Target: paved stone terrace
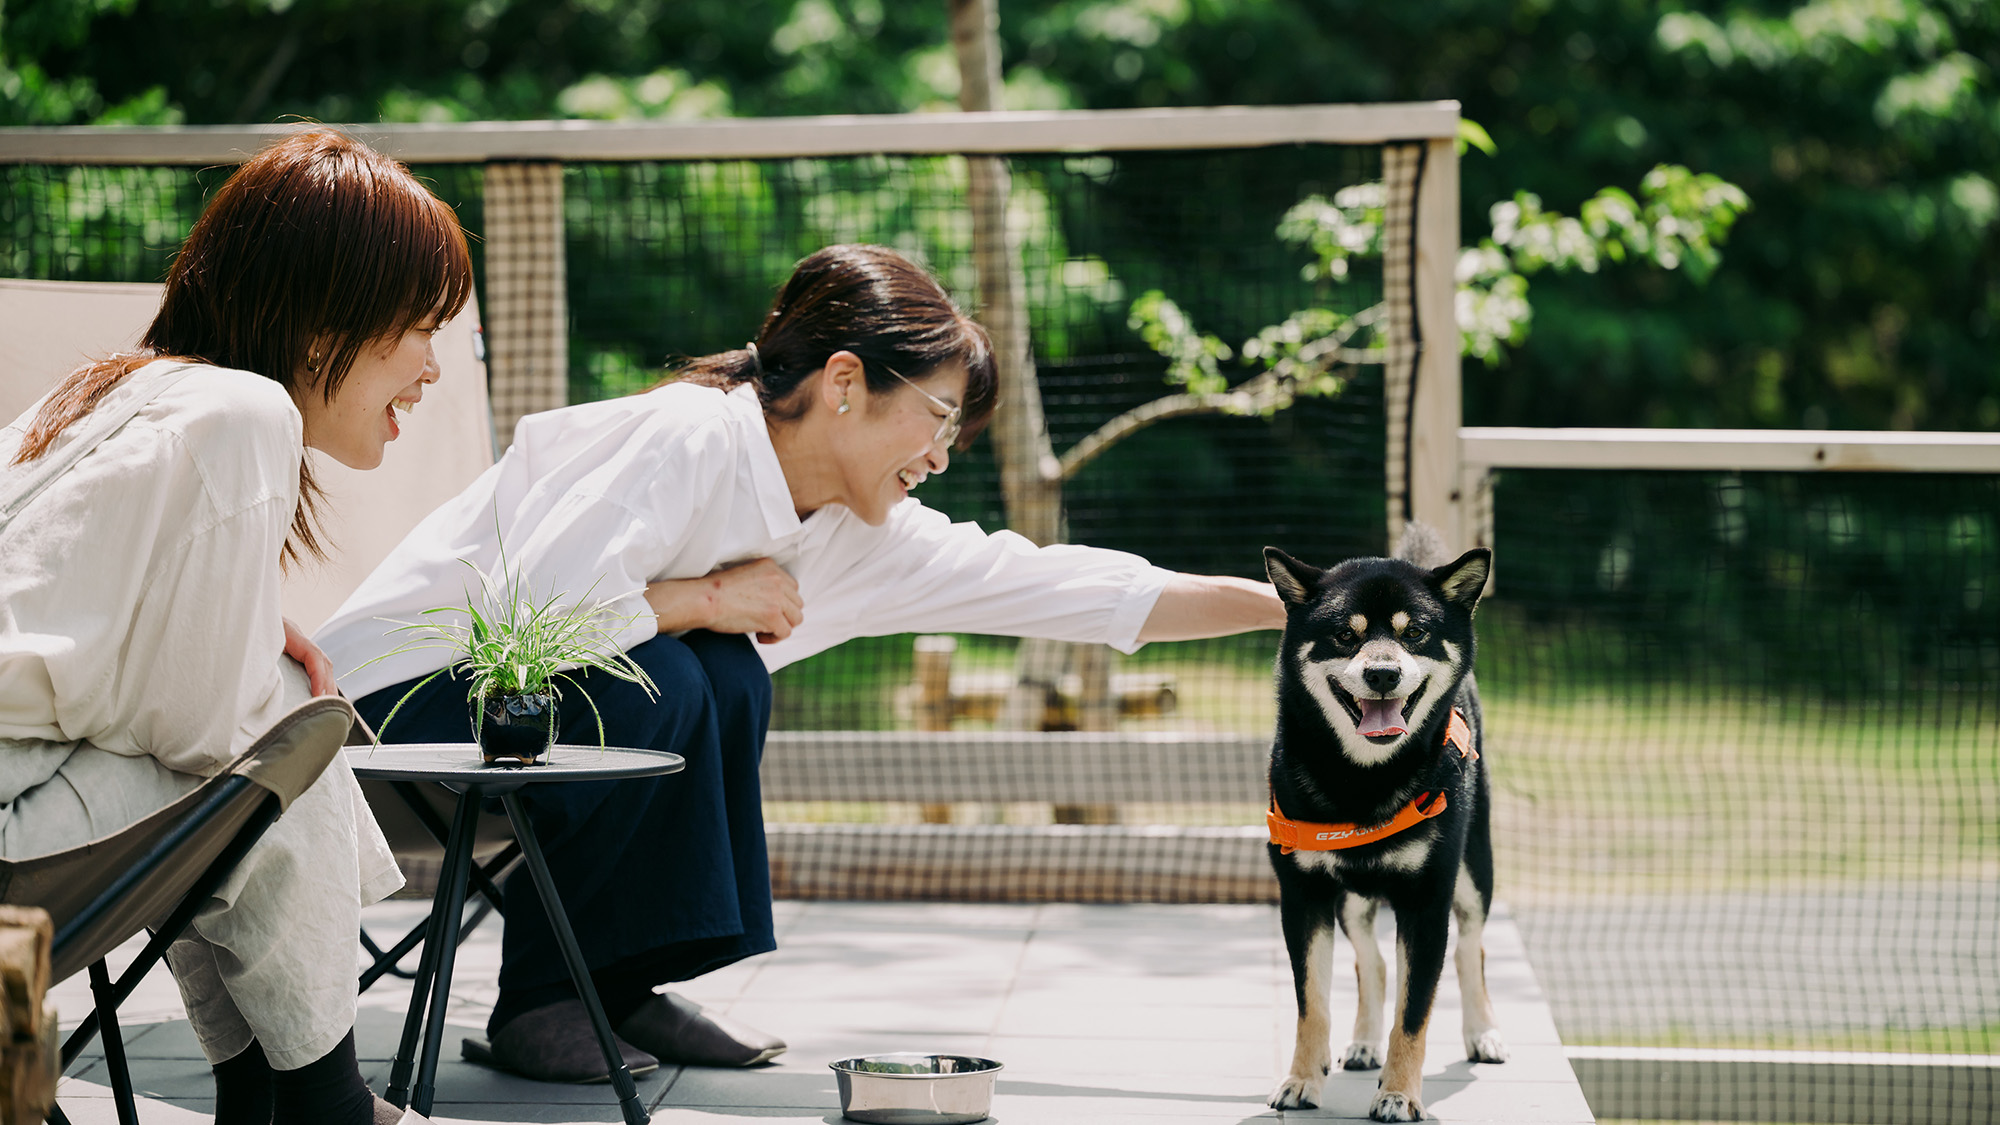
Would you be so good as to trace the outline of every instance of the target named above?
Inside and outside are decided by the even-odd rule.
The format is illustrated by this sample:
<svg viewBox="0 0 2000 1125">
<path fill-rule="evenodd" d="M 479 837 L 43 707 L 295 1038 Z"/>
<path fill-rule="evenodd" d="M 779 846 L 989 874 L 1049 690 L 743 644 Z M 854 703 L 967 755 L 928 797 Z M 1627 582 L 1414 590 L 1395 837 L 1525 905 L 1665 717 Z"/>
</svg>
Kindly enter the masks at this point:
<svg viewBox="0 0 2000 1125">
<path fill-rule="evenodd" d="M 951 1051 L 1001 1059 L 993 1119 L 1005 1125 L 1136 1125 L 1365 1118 L 1377 1075 L 1334 1073 L 1322 1110 L 1279 1114 L 1263 1101 L 1289 1062 L 1294 1006 L 1275 908 L 1259 906 L 1030 906 L 780 902 L 780 950 L 683 987 L 684 994 L 788 1038 L 792 1049 L 769 1066 L 749 1071 L 665 1067 L 640 1081 L 641 1095 L 660 1125 L 746 1120 L 775 1123 L 840 1122 L 830 1059 L 895 1050 Z M 1488 928 L 1489 979 L 1514 1059 L 1505 1065 L 1468 1064 L 1462 1054 L 1456 986 L 1448 963 L 1434 1021 L 1424 1095 L 1431 1115 L 1446 1122 L 1579 1123 L 1592 1121 L 1512 922 L 1502 913 Z M 526 1082 L 457 1060 L 458 1038 L 482 1028 L 494 994 L 499 926 L 489 919 L 461 950 L 434 1119 L 443 1122 L 617 1122 L 608 1087 L 565 1087 Z M 161 969 L 128 1004 L 123 1017 L 146 1125 L 208 1121 L 213 1089 L 170 979 Z M 386 980 L 361 998 L 359 1046 L 371 1084 L 384 1086 L 409 992 L 408 982 Z M 76 1125 L 108 1125 L 115 1121 L 100 1061 L 80 1062 L 61 1089 L 62 1104 Z M 392 900 L 367 911 L 377 936 L 400 932 L 420 919 L 426 904 Z M 1343 940 L 1335 973 L 1336 1053 L 1354 1004 L 1351 954 Z M 56 1002 L 71 1022 L 87 1008 L 82 976 L 60 985 Z"/>
</svg>

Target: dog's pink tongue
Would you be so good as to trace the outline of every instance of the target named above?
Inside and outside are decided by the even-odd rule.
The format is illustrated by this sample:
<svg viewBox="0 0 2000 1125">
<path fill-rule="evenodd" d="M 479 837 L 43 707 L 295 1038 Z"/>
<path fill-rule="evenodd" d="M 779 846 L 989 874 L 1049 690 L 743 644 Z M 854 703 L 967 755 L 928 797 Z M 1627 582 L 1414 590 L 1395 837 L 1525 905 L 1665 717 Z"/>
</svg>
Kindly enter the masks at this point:
<svg viewBox="0 0 2000 1125">
<path fill-rule="evenodd" d="M 1362 713 L 1358 728 L 1360 734 L 1369 737 L 1396 736 L 1407 733 L 1402 708 L 1403 699 L 1356 699 Z"/>
</svg>

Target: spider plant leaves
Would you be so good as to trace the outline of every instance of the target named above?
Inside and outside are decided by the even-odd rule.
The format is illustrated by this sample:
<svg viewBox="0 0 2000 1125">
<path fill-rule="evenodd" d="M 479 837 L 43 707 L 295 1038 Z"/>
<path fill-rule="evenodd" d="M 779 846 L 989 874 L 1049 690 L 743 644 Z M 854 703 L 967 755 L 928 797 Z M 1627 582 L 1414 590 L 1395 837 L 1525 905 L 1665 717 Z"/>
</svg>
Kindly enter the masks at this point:
<svg viewBox="0 0 2000 1125">
<path fill-rule="evenodd" d="M 479 577 L 479 596 L 467 589 L 464 603 L 421 610 L 420 617 L 443 615 L 443 619 L 414 622 L 390 621 L 392 633 L 409 634 L 407 641 L 360 667 L 414 650 L 444 648 L 454 655 L 448 666 L 421 681 L 390 711 L 390 720 L 415 691 L 441 674 L 467 677 L 468 701 L 493 694 L 509 695 L 547 692 L 561 700 L 560 680 L 576 688 L 594 712 L 601 747 L 606 739 L 601 713 L 572 672 L 588 670 L 639 686 L 649 700 L 658 698 L 658 689 L 647 673 L 618 644 L 618 632 L 647 615 L 615 616 L 612 600 L 592 599 L 599 583 L 593 582 L 580 598 L 570 600 L 563 591 L 538 599 L 522 574 L 507 565 L 503 542 L 499 581 L 462 559 Z"/>
</svg>

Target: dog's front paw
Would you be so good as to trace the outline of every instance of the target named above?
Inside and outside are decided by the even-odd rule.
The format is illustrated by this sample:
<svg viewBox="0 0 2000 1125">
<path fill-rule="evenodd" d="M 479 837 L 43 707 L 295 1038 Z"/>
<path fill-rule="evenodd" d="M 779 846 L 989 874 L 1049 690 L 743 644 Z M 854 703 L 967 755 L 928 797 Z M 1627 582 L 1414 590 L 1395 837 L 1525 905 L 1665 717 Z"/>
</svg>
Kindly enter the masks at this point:
<svg viewBox="0 0 2000 1125">
<path fill-rule="evenodd" d="M 1379 1069 L 1383 1064 L 1379 1051 L 1371 1044 L 1363 1042 L 1354 1042 L 1347 1047 L 1342 1062 L 1343 1069 L 1351 1071 Z"/>
<path fill-rule="evenodd" d="M 1471 1062 L 1492 1063 L 1506 1063 L 1509 1058 L 1509 1052 L 1503 1037 L 1498 1029 L 1489 1029 L 1475 1036 L 1467 1037 L 1467 1057 Z"/>
<path fill-rule="evenodd" d="M 1318 1108 L 1322 1080 L 1299 1076 L 1294 1074 L 1282 1080 L 1269 1100 L 1269 1105 L 1277 1109 L 1307 1109 Z"/>
<path fill-rule="evenodd" d="M 1381 1122 L 1407 1122 L 1423 1120 L 1425 1115 L 1421 1103 L 1413 1096 L 1401 1092 L 1385 1091 L 1377 1096 L 1370 1109 L 1370 1119 Z"/>
</svg>

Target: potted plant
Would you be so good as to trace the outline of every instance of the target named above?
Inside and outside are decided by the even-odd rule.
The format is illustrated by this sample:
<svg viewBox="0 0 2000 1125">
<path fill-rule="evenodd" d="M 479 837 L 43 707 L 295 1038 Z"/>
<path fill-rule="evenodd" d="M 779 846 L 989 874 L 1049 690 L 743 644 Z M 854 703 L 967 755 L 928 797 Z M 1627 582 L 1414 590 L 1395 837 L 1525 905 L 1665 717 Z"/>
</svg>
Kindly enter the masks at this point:
<svg viewBox="0 0 2000 1125">
<path fill-rule="evenodd" d="M 463 619 L 432 622 L 395 622 L 394 632 L 414 633 L 411 639 L 377 660 L 417 649 L 443 647 L 454 651 L 452 663 L 418 682 L 394 705 L 382 725 L 385 732 L 404 702 L 439 675 L 466 676 L 473 733 L 485 763 L 499 765 L 539 765 L 555 740 L 562 685 L 568 684 L 590 705 L 597 722 L 599 746 L 606 741 L 601 713 L 574 677 L 577 670 L 593 670 L 640 686 L 651 699 L 658 693 L 648 674 L 618 646 L 613 628 L 628 621 L 608 621 L 607 603 L 589 601 L 595 586 L 575 603 L 565 603 L 561 594 L 537 601 L 520 576 L 507 568 L 503 544 L 501 559 L 504 588 L 497 591 L 489 577 L 475 566 L 485 598 L 423 611 L 424 616 L 450 614 Z"/>
</svg>

